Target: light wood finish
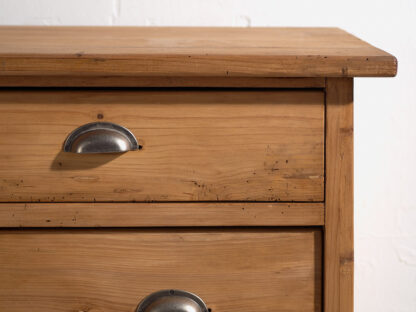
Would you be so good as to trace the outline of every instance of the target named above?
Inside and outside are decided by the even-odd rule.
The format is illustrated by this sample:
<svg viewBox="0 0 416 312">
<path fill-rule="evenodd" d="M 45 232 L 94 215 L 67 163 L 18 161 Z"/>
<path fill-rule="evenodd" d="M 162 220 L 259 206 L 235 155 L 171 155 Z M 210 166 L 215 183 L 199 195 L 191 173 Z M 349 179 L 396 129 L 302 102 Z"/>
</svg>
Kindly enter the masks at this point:
<svg viewBox="0 0 416 312">
<path fill-rule="evenodd" d="M 337 28 L 189 28 L 87 27 L 28 27 L 2 26 L 0 30 L 0 75 L 83 75 L 90 76 L 100 75 L 169 76 L 219 76 L 292 77 L 343 77 L 366 76 L 395 76 L 397 69 L 397 61 L 392 55 L 380 50 Z"/>
<path fill-rule="evenodd" d="M 0 26 L 0 87 L 11 87 L 0 90 L 0 264 L 0 311 L 67 312 L 132 312 L 143 297 L 157 290 L 175 288 L 191 291 L 201 296 L 213 312 L 352 312 L 354 283 L 353 212 L 353 77 L 397 75 L 397 59 L 337 28 L 216 28 L 64 27 Z M 80 125 L 96 121 L 110 121 L 129 128 L 139 139 L 143 150 L 117 155 L 76 155 L 61 152 L 62 144 L 69 133 Z M 24 90 L 12 87 L 38 87 Z"/>
<path fill-rule="evenodd" d="M 201 297 L 212 311 L 231 312 L 271 312 L 316 312 L 321 311 L 321 254 L 322 250 L 321 233 L 319 229 L 292 230 L 264 229 L 244 229 L 226 230 L 222 229 L 190 230 L 86 230 L 0 231 L 0 310 L 11 312 L 71 311 L 132 312 L 141 299 L 153 292 L 163 289 L 181 289 L 193 292 Z"/>
<path fill-rule="evenodd" d="M 0 202 L 38 202 L 180 201 L 323 201 L 324 191 L 324 93 L 320 91 L 282 91 L 270 90 L 209 90 L 177 91 L 63 90 L 54 91 L 38 90 L 5 90 L 0 92 Z M 126 127 L 134 133 L 143 146 L 143 150 L 119 154 L 81 155 L 61 152 L 62 144 L 69 133 L 80 126 L 93 121 L 110 121 Z"/>
<path fill-rule="evenodd" d="M 326 205 L 325 224 L 325 299 L 324 304 L 325 312 L 353 312 L 353 265 L 354 261 L 353 242 L 353 80 L 347 78 L 327 79 L 326 116 L 326 192 L 325 201 Z"/>
<path fill-rule="evenodd" d="M 204 87 L 227 88 L 310 88 L 325 88 L 325 78 L 286 78 L 264 77 L 168 77 L 158 77 L 154 76 L 150 77 L 132 76 L 98 76 L 93 78 L 86 76 L 0 76 L 0 86 L 7 87 Z"/>
<path fill-rule="evenodd" d="M 167 227 L 178 226 L 305 226 L 309 225 L 316 226 L 324 224 L 324 203 L 120 203 L 2 203 L 0 207 L 0 227 L 142 227 L 163 226 Z"/>
</svg>

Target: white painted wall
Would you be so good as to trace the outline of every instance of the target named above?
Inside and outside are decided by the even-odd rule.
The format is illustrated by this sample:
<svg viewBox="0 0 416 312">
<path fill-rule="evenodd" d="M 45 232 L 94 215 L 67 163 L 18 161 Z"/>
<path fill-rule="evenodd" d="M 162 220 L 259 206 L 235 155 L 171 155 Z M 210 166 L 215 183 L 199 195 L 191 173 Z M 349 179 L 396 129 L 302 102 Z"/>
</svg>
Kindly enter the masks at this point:
<svg viewBox="0 0 416 312">
<path fill-rule="evenodd" d="M 416 306 L 416 4 L 416 0 L 350 0 L 346 1 L 328 0 L 270 0 L 240 1 L 225 0 L 66 0 L 0 0 L 0 25 L 87 25 L 194 26 L 338 26 L 395 55 L 399 61 L 399 72 L 396 78 L 364 78 L 355 80 L 355 256 L 356 263 L 355 280 L 355 307 L 357 312 L 416 312 Z"/>
</svg>

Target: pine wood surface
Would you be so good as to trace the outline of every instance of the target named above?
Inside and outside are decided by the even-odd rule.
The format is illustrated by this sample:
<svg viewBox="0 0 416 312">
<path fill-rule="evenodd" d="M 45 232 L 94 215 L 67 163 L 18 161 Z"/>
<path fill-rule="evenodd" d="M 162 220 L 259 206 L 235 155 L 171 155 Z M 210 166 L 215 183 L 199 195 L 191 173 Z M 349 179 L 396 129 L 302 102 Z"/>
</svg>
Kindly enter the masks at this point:
<svg viewBox="0 0 416 312">
<path fill-rule="evenodd" d="M 324 95 L 323 91 L 239 90 L 153 90 L 149 91 L 101 90 L 4 90 L 0 91 L 0 202 L 45 202 L 172 201 L 324 201 Z M 135 134 L 144 149 L 120 154 L 98 154 L 82 155 L 62 152 L 62 146 L 68 134 L 80 126 L 95 121 L 109 121 L 125 126 Z"/>
<path fill-rule="evenodd" d="M 221 88 L 287 88 L 291 89 L 300 88 L 325 88 L 325 78 L 308 78 L 296 77 L 292 78 L 270 77 L 183 77 L 158 76 L 145 77 L 139 76 L 95 76 L 92 78 L 88 76 L 56 76 L 52 75 L 40 76 L 0 76 L 0 86 L 5 87 L 111 87 L 130 88 L 141 87 L 150 88 L 167 87 L 172 88 L 181 87 L 194 87 L 198 88 L 202 87 Z"/>
<path fill-rule="evenodd" d="M 231 312 L 271 312 L 321 312 L 321 256 L 322 250 L 321 233 L 320 229 L 271 229 L 201 229 L 89 230 L 0 230 L 0 310 L 12 312 L 67 312 L 71 311 L 132 312 L 143 298 L 153 292 L 163 289 L 180 289 L 190 291 L 200 296 L 212 311 Z"/>
<path fill-rule="evenodd" d="M 324 224 L 324 203 L 318 203 L 0 203 L 0 227 L 148 227 L 155 226 L 159 227 L 190 226 L 320 226 Z"/>
<path fill-rule="evenodd" d="M 394 56 L 374 47 L 344 31 L 336 28 L 212 28 L 172 27 L 159 28 L 151 27 L 69 27 L 1 26 L 0 31 L 0 75 L 43 75 L 98 76 L 102 75 L 143 76 L 181 76 L 250 77 L 344 77 L 367 76 L 394 76 L 397 71 L 397 61 Z"/>
<path fill-rule="evenodd" d="M 353 114 L 353 80 L 348 78 L 327 79 L 326 116 L 326 176 L 325 215 L 325 252 L 324 261 L 325 265 L 324 300 L 325 312 L 353 312 L 354 274 L 354 247 L 353 236 L 354 232 L 353 207 Z"/>
</svg>

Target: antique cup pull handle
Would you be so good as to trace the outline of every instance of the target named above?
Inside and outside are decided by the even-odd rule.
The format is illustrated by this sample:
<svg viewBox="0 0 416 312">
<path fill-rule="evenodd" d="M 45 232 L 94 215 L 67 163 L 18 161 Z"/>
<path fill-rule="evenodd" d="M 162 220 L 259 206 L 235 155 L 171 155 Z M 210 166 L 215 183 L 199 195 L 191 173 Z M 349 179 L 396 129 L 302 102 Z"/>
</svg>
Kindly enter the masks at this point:
<svg viewBox="0 0 416 312">
<path fill-rule="evenodd" d="M 162 290 L 151 294 L 145 298 L 143 300 L 137 307 L 136 312 L 208 312 L 208 309 L 203 301 L 197 296 L 189 292 L 180 290 Z"/>
<path fill-rule="evenodd" d="M 116 124 L 107 122 L 95 122 L 93 123 L 86 124 L 76 129 L 69 135 L 65 141 L 63 148 L 64 152 L 69 152 L 82 154 L 101 153 L 121 153 L 140 149 L 138 142 L 134 135 L 126 128 Z"/>
</svg>

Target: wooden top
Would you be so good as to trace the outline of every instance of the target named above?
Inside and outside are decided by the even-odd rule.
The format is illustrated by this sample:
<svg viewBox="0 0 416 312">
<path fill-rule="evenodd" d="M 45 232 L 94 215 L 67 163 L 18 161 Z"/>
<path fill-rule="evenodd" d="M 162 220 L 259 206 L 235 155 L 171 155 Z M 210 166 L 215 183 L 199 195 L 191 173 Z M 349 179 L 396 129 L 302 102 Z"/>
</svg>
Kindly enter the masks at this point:
<svg viewBox="0 0 416 312">
<path fill-rule="evenodd" d="M 19 75 L 34 76 L 38 75 L 147 76 L 200 76 L 279 77 L 339 77 L 372 76 L 396 76 L 397 62 L 394 56 L 374 47 L 344 31 L 336 28 L 183 28 L 171 27 L 167 28 L 113 27 L 42 27 L 2 26 L 0 30 L 0 75 L 14 76 Z"/>
</svg>

